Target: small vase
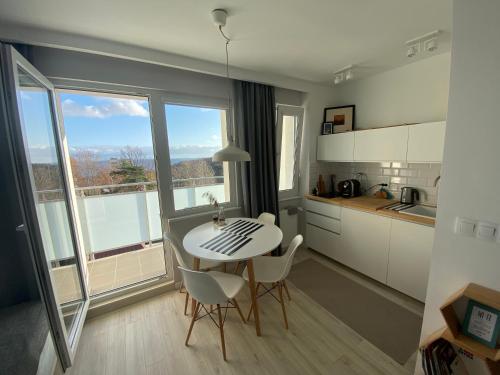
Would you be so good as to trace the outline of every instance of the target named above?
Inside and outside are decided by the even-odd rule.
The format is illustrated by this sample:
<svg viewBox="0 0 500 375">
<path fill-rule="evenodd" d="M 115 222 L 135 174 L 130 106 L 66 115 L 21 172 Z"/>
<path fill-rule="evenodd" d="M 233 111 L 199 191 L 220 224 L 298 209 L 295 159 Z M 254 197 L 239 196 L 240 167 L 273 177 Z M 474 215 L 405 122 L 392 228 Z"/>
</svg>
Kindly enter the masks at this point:
<svg viewBox="0 0 500 375">
<path fill-rule="evenodd" d="M 221 206 L 220 205 L 218 212 L 218 224 L 219 226 L 223 226 L 226 225 L 225 215 L 224 212 L 224 208 Z"/>
</svg>

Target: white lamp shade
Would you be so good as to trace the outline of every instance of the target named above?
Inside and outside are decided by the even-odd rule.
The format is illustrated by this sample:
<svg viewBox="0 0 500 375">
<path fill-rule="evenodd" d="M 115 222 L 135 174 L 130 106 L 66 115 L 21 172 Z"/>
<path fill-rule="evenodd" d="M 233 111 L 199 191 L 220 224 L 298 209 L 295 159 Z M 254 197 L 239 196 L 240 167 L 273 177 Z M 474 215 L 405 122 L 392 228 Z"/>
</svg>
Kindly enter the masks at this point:
<svg viewBox="0 0 500 375">
<path fill-rule="evenodd" d="M 213 155 L 212 160 L 217 162 L 230 161 L 249 161 L 251 160 L 250 156 L 248 152 L 243 150 L 235 145 L 234 142 L 230 141 L 227 146 L 222 149 L 218 151 Z"/>
</svg>

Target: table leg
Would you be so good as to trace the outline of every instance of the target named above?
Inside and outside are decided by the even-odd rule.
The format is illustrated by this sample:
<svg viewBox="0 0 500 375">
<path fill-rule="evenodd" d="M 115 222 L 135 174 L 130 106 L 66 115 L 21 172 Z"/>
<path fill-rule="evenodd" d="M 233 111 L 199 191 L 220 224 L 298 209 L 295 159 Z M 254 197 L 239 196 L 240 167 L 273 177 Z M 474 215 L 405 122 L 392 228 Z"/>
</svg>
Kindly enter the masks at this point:
<svg viewBox="0 0 500 375">
<path fill-rule="evenodd" d="M 193 260 L 193 270 L 198 271 L 200 270 L 200 259 L 196 257 L 194 257 Z M 194 316 L 196 307 L 196 302 L 194 298 L 192 298 L 192 316 Z"/>
<path fill-rule="evenodd" d="M 247 263 L 247 268 L 251 298 L 253 306 L 253 311 L 255 322 L 256 328 L 256 332 L 257 336 L 261 336 L 260 320 L 257 299 L 257 294 L 256 290 L 254 270 L 253 265 L 253 260 L 248 258 Z"/>
</svg>

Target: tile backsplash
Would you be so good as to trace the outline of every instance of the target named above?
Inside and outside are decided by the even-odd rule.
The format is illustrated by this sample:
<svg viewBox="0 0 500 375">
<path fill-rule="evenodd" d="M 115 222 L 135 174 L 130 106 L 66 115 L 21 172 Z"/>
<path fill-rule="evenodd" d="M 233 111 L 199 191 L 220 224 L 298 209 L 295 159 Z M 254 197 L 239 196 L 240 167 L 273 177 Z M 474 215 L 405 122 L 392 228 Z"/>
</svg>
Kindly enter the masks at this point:
<svg viewBox="0 0 500 375">
<path fill-rule="evenodd" d="M 425 204 L 436 205 L 437 201 L 437 189 L 434 185 L 436 179 L 440 174 L 441 168 L 441 164 L 437 164 L 393 162 L 313 162 L 310 166 L 310 192 L 316 185 L 319 174 L 322 174 L 327 186 L 327 191 L 331 190 L 330 176 L 335 175 L 335 183 L 347 179 L 355 178 L 360 181 L 362 192 L 373 185 L 380 183 L 388 183 L 387 189 L 394 195 L 394 199 L 399 199 L 402 186 L 409 186 L 417 188 L 420 193 L 420 202 Z M 368 192 L 362 193 L 371 195 L 377 191 L 379 187 L 375 187 Z"/>
</svg>

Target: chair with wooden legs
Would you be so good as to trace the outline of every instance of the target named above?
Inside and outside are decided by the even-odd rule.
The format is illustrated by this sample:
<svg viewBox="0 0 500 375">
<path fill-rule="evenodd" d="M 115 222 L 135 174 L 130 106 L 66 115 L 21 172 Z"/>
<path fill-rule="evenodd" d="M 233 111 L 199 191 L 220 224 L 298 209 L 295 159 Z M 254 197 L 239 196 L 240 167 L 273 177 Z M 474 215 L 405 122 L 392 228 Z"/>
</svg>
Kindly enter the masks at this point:
<svg viewBox="0 0 500 375">
<path fill-rule="evenodd" d="M 258 216 L 257 220 L 262 223 L 267 224 L 271 224 L 272 226 L 275 222 L 275 215 L 270 213 L 264 212 Z M 240 266 L 244 265 L 245 264 L 243 261 L 239 261 L 236 266 L 233 272 L 234 274 L 238 273 Z"/>
<path fill-rule="evenodd" d="M 177 237 L 173 232 L 164 232 L 164 239 L 167 241 L 174 252 L 177 261 L 180 266 L 184 268 L 191 269 L 193 268 L 193 257 L 186 251 Z M 200 260 L 200 270 L 205 271 L 215 268 L 221 265 L 221 262 L 213 262 L 204 260 Z M 186 291 L 185 305 L 184 310 L 184 315 L 187 315 L 187 309 L 189 301 L 190 294 Z M 181 285 L 178 292 L 182 293 L 184 281 L 181 281 Z"/>
<path fill-rule="evenodd" d="M 253 258 L 255 280 L 257 283 L 257 299 L 265 294 L 269 294 L 275 298 L 281 304 L 285 327 L 288 330 L 288 323 L 283 295 L 283 291 L 284 289 L 290 301 L 291 299 L 285 280 L 288 275 L 292 265 L 294 255 L 303 241 L 303 237 L 299 234 L 294 237 L 284 255 L 278 257 L 270 256 L 262 256 Z M 246 267 L 242 276 L 247 281 L 249 280 Z M 278 289 L 279 297 L 278 299 L 272 292 L 276 288 Z M 260 287 L 264 287 L 265 291 L 259 295 L 258 292 Z M 253 307 L 253 303 L 252 303 L 247 320 L 249 320 Z M 272 284 L 269 288 L 265 284 Z"/>
<path fill-rule="evenodd" d="M 224 331 L 223 329 L 227 313 L 227 309 L 232 307 L 236 308 L 243 322 L 245 323 L 244 317 L 235 298 L 245 284 L 244 280 L 239 276 L 222 272 L 212 271 L 205 272 L 195 271 L 185 268 L 179 266 L 180 271 L 182 272 L 186 288 L 196 302 L 195 311 L 192 318 L 185 343 L 187 347 L 193 329 L 194 323 L 198 320 L 208 315 L 220 330 L 221 344 L 224 361 L 227 360 L 226 353 Z M 211 307 L 208 310 L 204 305 L 216 305 L 218 323 L 212 316 L 213 311 Z M 203 308 L 205 314 L 201 316 L 198 315 Z M 226 308 L 224 316 L 220 310 Z"/>
</svg>

